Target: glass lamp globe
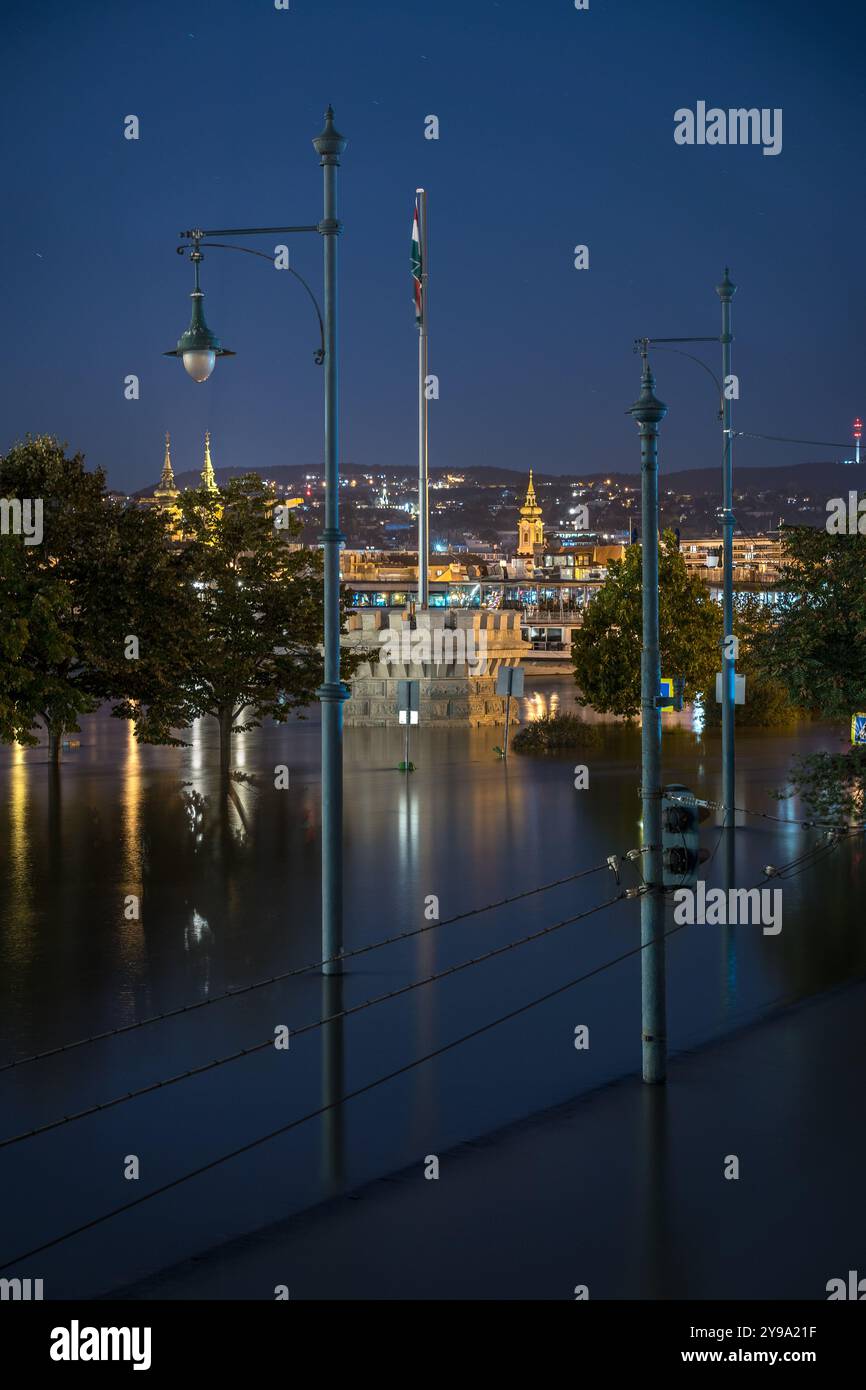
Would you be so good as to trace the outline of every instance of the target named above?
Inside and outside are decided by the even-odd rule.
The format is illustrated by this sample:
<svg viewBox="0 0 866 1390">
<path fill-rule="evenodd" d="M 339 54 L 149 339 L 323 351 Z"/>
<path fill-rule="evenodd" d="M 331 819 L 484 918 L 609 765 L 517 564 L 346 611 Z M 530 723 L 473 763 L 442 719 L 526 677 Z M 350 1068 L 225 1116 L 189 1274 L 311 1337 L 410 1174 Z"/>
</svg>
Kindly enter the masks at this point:
<svg viewBox="0 0 866 1390">
<path fill-rule="evenodd" d="M 200 383 L 205 382 L 211 375 L 215 365 L 216 355 L 215 350 L 187 350 L 182 353 L 182 359 L 185 369 L 192 379 Z"/>
</svg>

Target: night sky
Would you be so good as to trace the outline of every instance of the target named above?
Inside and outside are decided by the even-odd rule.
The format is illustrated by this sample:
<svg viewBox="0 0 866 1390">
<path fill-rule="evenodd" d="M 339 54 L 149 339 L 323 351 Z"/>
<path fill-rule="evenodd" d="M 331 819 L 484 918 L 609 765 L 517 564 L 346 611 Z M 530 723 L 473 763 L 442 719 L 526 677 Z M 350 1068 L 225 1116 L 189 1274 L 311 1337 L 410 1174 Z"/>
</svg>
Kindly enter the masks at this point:
<svg viewBox="0 0 866 1390">
<path fill-rule="evenodd" d="M 0 448 L 29 433 L 54 433 L 108 471 L 110 485 L 133 490 L 158 478 L 166 429 L 171 430 L 176 471 L 199 466 L 207 427 L 217 468 L 322 462 L 322 372 L 312 361 L 318 330 L 301 286 L 255 259 L 214 250 L 202 265 L 208 323 L 239 356 L 218 364 L 209 384 L 192 384 L 177 361 L 161 357 L 188 324 L 191 266 L 174 253 L 181 228 L 319 221 L 322 177 L 311 144 L 329 100 L 349 144 L 342 166 L 343 460 L 369 467 L 415 464 L 417 348 L 408 257 L 414 188 L 425 184 L 430 197 L 430 369 L 440 377 L 441 399 L 431 406 L 431 466 L 487 464 L 555 472 L 637 468 L 637 431 L 623 413 L 639 389 L 634 336 L 717 334 L 720 308 L 714 289 L 726 261 L 739 288 L 734 307 L 737 428 L 845 442 L 853 415 L 864 412 L 864 8 L 850 0 L 728 0 L 727 4 L 594 0 L 584 14 L 568 0 L 296 0 L 287 13 L 265 0 L 3 1 L 0 118 L 3 139 L 2 318 L 6 352 L 0 383 Z M 658 393 L 671 407 L 662 435 L 662 469 L 716 464 L 720 446 L 712 381 L 687 360 L 657 354 Z M 701 100 L 710 106 L 783 108 L 783 152 L 767 158 L 758 147 L 677 147 L 673 111 Z M 835 456 L 831 450 L 753 443 L 738 446 L 738 463 L 790 463 Z M 321 288 L 321 240 L 316 235 L 290 239 L 294 265 Z M 590 271 L 573 269 L 573 246 L 590 245 Z M 141 400 L 124 400 L 126 374 L 141 377 Z M 123 139 L 126 115 L 140 117 L 141 139 Z M 426 115 L 440 117 L 440 140 L 424 139 Z"/>
</svg>

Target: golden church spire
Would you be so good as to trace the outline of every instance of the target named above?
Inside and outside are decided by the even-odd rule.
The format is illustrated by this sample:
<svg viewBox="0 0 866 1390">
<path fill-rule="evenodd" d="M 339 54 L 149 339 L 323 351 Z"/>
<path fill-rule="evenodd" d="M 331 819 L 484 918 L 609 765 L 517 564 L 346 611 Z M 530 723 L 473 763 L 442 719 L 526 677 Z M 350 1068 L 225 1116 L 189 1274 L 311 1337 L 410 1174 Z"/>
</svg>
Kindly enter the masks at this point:
<svg viewBox="0 0 866 1390">
<path fill-rule="evenodd" d="M 159 507 L 173 506 L 177 499 L 179 494 L 172 467 L 170 451 L 170 436 L 168 431 L 165 436 L 165 452 L 161 475 L 159 482 L 154 490 L 154 500 Z"/>
<path fill-rule="evenodd" d="M 166 431 L 165 440 L 165 453 L 159 487 L 162 492 L 176 491 L 176 487 L 171 460 L 170 449 L 170 434 Z"/>
<path fill-rule="evenodd" d="M 210 492 L 217 492 L 218 488 L 211 458 L 210 447 L 210 434 L 207 430 L 205 437 L 205 456 L 204 465 L 201 473 L 202 483 L 205 489 Z"/>
<path fill-rule="evenodd" d="M 544 543 L 542 513 L 537 501 L 533 480 L 533 474 L 531 468 L 525 502 L 520 509 L 518 528 L 518 547 L 516 552 L 518 556 L 532 557 L 542 548 Z"/>
</svg>

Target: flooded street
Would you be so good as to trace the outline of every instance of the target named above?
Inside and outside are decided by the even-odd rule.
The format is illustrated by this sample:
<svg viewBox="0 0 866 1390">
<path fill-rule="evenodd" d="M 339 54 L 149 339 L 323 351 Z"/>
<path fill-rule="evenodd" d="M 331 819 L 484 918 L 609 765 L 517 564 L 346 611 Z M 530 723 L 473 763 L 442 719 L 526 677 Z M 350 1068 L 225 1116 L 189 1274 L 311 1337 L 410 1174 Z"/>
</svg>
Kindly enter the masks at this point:
<svg viewBox="0 0 866 1390">
<path fill-rule="evenodd" d="M 55 779 L 42 750 L 0 749 L 0 1017 L 0 1064 L 209 998 L 208 1007 L 0 1073 L 2 1136 L 12 1136 L 247 1048 L 416 981 L 608 901 L 620 890 L 605 862 L 639 844 L 639 732 L 606 724 L 602 743 L 565 757 L 495 756 L 502 729 L 419 729 L 413 745 L 414 775 L 401 775 L 402 730 L 351 728 L 345 737 L 346 950 L 424 926 L 431 896 L 443 920 L 592 868 L 587 876 L 349 960 L 342 983 L 309 973 L 222 1001 L 215 996 L 319 960 L 319 728 L 315 709 L 307 719 L 237 737 L 232 765 L 244 774 L 225 803 L 219 793 L 216 726 L 198 726 L 188 750 L 139 748 L 122 721 L 91 717 Z M 640 957 L 635 955 L 526 1013 L 170 1192 L 42 1254 L 20 1271 L 46 1279 L 46 1297 L 97 1295 L 362 1183 L 634 1072 L 640 1065 Z M 577 923 L 291 1041 L 288 1051 L 270 1048 L 1 1150 L 4 1259 L 32 1248 L 420 1057 L 632 949 L 639 943 L 639 905 L 622 901 Z M 855 895 L 864 870 L 859 837 L 783 881 L 783 931 L 697 926 L 675 934 L 667 947 L 670 1050 L 693 1046 L 864 973 L 866 938 Z M 784 820 L 804 814 L 797 802 L 772 800 L 794 753 L 835 744 L 836 734 L 810 724 L 791 734 L 741 732 L 738 738 L 738 803 Z M 759 883 L 765 865 L 789 863 L 818 841 L 820 832 L 740 815 L 736 831 L 738 887 Z M 664 778 L 721 800 L 719 735 L 665 725 Z M 569 678 L 528 679 L 524 717 L 574 702 Z M 721 852 L 704 867 L 707 883 L 720 883 Z M 590 1049 L 575 1050 L 574 1031 L 582 1023 L 590 1029 Z M 719 839 L 716 817 L 705 824 L 704 842 L 712 852 Z M 575 790 L 573 767 L 589 766 L 589 789 Z M 139 1159 L 139 1182 L 123 1177 L 130 1155 Z M 289 768 L 289 789 L 273 785 L 277 765 Z M 124 916 L 129 896 L 140 898 L 140 920 Z M 621 868 L 623 886 L 639 883 L 632 863 Z"/>
</svg>

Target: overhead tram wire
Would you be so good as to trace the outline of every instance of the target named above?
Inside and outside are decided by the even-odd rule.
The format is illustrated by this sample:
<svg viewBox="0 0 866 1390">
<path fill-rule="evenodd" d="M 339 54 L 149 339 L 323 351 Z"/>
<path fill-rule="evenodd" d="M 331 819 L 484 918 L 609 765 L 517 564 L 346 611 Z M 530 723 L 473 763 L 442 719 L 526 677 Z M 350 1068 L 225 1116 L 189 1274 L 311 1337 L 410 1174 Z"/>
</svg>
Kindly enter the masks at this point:
<svg viewBox="0 0 866 1390">
<path fill-rule="evenodd" d="M 346 961 L 396 943 L 409 940 L 422 934 L 517 902 L 529 897 L 576 881 L 610 867 L 610 859 L 599 864 L 551 882 L 441 920 L 426 923 L 421 926 L 345 952 L 338 956 L 307 964 L 256 982 L 232 988 L 221 993 L 127 1024 L 28 1056 L 0 1064 L 0 1073 L 65 1053 L 90 1044 L 127 1034 L 152 1024 L 188 1014 L 210 1005 L 226 1001 L 252 992 L 320 969 L 327 964 Z"/>
<path fill-rule="evenodd" d="M 521 1015 L 633 956 L 638 955 L 653 943 L 645 942 L 517 1008 L 362 1086 L 199 1167 L 76 1227 L 51 1240 L 0 1264 L 1 1271 L 22 1263 L 182 1185 L 293 1130 L 386 1083 Z M 663 934 L 663 941 L 685 929 L 687 922 L 675 926 Z M 587 916 L 610 905 L 609 901 L 588 910 L 583 916 Z M 630 896 L 624 893 L 610 901 L 615 902 Z"/>
<path fill-rule="evenodd" d="M 866 830 L 866 822 L 851 825 L 841 822 L 811 819 L 798 819 L 775 816 L 769 813 L 738 806 L 730 807 L 718 802 L 703 798 L 671 795 L 670 799 L 682 802 L 682 804 L 702 806 L 712 810 L 735 813 L 757 817 L 790 827 L 827 829 L 838 830 L 841 834 L 858 832 Z"/>
<path fill-rule="evenodd" d="M 777 878 L 782 882 L 786 883 L 830 856 L 840 846 L 843 837 L 828 832 L 828 837 L 824 843 L 820 843 L 800 858 L 765 876 L 767 882 Z"/>
<path fill-rule="evenodd" d="M 322 1019 L 318 1019 L 290 1031 L 290 1037 L 297 1038 L 360 1013 L 373 1006 L 404 995 L 424 986 L 452 976 L 471 966 L 486 962 L 520 946 L 531 943 L 625 899 L 628 893 L 622 891 L 609 900 L 517 940 L 510 942 L 421 979 L 369 999 Z M 107 1111 L 127 1102 L 158 1091 L 274 1047 L 274 1037 L 270 1036 L 262 1042 L 129 1092 L 18 1134 L 0 1140 L 0 1151 L 82 1119 Z"/>
<path fill-rule="evenodd" d="M 471 908 L 452 917 L 445 917 L 437 922 L 427 922 L 421 926 L 386 937 L 324 960 L 317 960 L 271 976 L 266 980 L 257 980 L 250 984 L 243 984 L 202 999 L 151 1015 L 134 1023 L 122 1023 L 117 1027 L 69 1042 L 62 1042 L 55 1047 L 7 1062 L 0 1063 L 0 1074 L 34 1062 L 42 1062 L 53 1056 L 60 1056 L 77 1048 L 87 1047 L 94 1042 L 101 1042 L 143 1029 L 153 1023 L 163 1023 L 168 1019 L 172 1019 L 236 998 L 309 973 L 337 960 L 349 960 L 414 937 L 467 919 L 523 900 L 590 876 L 610 867 L 610 859 L 619 858 L 620 863 L 627 863 L 628 855 L 611 856 L 602 863 L 552 881 L 535 888 L 529 888 L 493 902 L 489 902 L 479 908 Z M 783 816 L 772 816 L 762 810 L 752 810 L 743 805 L 729 808 L 721 803 L 695 797 L 696 805 L 707 806 L 711 810 L 722 810 L 727 816 L 731 809 L 743 816 L 760 816 L 764 820 L 776 821 L 781 826 L 793 826 L 805 828 L 839 828 L 850 833 L 857 830 L 866 830 L 866 826 L 836 826 L 831 821 L 793 820 Z"/>
<path fill-rule="evenodd" d="M 146 1193 L 1 1264 L 0 1270 L 16 1266 L 142 1204 L 257 1148 L 286 1133 L 423 1065 L 556 997 L 645 950 L 650 943 L 642 943 L 532 1000 L 488 1022 L 420 1057 L 237 1148 Z M 664 934 L 664 940 L 684 929 L 687 924 L 679 924 Z M 596 911 L 610 904 L 604 903 L 589 911 Z"/>
<path fill-rule="evenodd" d="M 325 1018 L 315 1020 L 290 1031 L 290 1036 L 297 1038 L 360 1013 L 373 1006 L 410 993 L 417 989 L 504 954 L 525 944 L 529 944 L 627 898 L 629 893 L 623 891 L 612 898 L 585 911 L 428 976 L 366 1000 Z M 129 1092 L 63 1117 L 1 1140 L 0 1150 L 39 1136 L 79 1120 L 91 1117 L 130 1101 L 151 1094 L 249 1056 L 258 1054 L 273 1046 L 273 1036 L 262 1042 Z M 776 878 L 786 882 L 826 857 L 838 847 L 843 837 L 835 826 L 826 838 L 771 873 L 764 872 L 758 886 Z M 638 864 L 644 888 L 642 866 Z M 782 824 L 798 824 L 782 820 Z M 780 818 L 767 817 L 775 821 Z"/>
<path fill-rule="evenodd" d="M 189 1014 L 213 1004 L 224 1002 L 320 969 L 324 964 L 348 960 L 443 927 L 579 880 L 611 866 L 611 857 L 604 862 L 551 882 L 438 921 L 426 923 L 419 927 L 350 950 L 337 957 L 310 963 L 256 982 L 232 988 L 218 994 L 126 1024 L 27 1056 L 0 1064 L 0 1074 L 10 1070 L 61 1055 L 91 1044 L 128 1034 L 153 1024 Z M 807 828 L 837 828 L 848 833 L 866 829 L 866 825 L 844 826 L 829 822 L 791 819 L 742 807 L 728 808 L 720 803 L 695 797 L 695 803 L 728 814 L 731 809 L 740 814 L 756 816 L 783 825 Z M 618 856 L 620 862 L 626 862 L 629 856 Z"/>
<path fill-rule="evenodd" d="M 714 338 L 693 337 L 669 339 L 660 338 L 645 340 L 653 344 L 654 350 L 664 351 L 688 358 L 699 365 L 712 379 L 721 397 L 723 393 L 722 384 L 708 365 L 703 359 L 678 347 L 669 346 L 675 342 L 717 342 L 721 340 Z M 738 430 L 730 430 L 731 436 L 737 438 L 757 439 L 768 442 L 777 442 L 847 450 L 851 448 L 851 441 L 844 443 L 810 440 Z"/>
<path fill-rule="evenodd" d="M 797 444 L 847 450 L 851 448 L 851 441 L 841 444 L 837 442 L 809 440 L 744 431 L 736 430 L 732 431 L 733 437 L 755 439 L 764 441 Z"/>
</svg>

